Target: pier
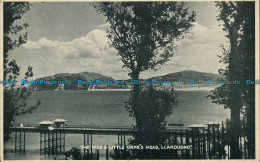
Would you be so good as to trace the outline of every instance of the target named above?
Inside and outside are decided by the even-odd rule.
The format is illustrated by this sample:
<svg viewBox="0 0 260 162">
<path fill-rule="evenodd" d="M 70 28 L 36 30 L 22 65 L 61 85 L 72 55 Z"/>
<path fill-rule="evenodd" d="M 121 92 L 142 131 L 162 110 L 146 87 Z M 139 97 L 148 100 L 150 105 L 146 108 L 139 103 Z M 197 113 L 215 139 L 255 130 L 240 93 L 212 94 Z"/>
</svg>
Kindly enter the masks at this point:
<svg viewBox="0 0 260 162">
<path fill-rule="evenodd" d="M 27 124 L 18 126 L 10 127 L 11 131 L 15 133 L 15 153 L 25 153 L 26 147 L 26 139 L 31 137 L 26 137 L 26 133 L 38 133 L 40 136 L 40 155 L 45 154 L 63 154 L 65 151 L 66 137 L 65 139 L 66 134 L 83 134 L 83 146 L 89 146 L 90 149 L 84 149 L 84 155 L 92 155 L 93 151 L 92 149 L 93 143 L 93 135 L 113 135 L 117 136 L 117 145 L 123 147 L 121 146 L 126 146 L 126 136 L 131 136 L 138 132 L 137 130 L 130 126 L 107 126 L 103 127 L 99 126 L 79 125 L 65 125 L 65 121 L 60 123 L 48 121 L 43 121 L 38 124 Z M 162 131 L 163 133 L 169 135 L 169 137 L 173 135 L 176 136 L 184 136 L 184 134 L 187 134 L 185 129 L 167 129 Z"/>
<path fill-rule="evenodd" d="M 15 153 L 25 153 L 26 147 L 26 139 L 31 137 L 25 135 L 28 133 L 35 133 L 40 135 L 40 155 L 47 154 L 57 155 L 66 153 L 65 147 L 66 143 L 66 134 L 77 134 L 82 135 L 82 143 L 84 147 L 84 157 L 99 157 L 99 150 L 92 147 L 94 142 L 93 140 L 93 136 L 98 135 L 110 135 L 117 136 L 116 146 L 127 148 L 126 136 L 132 136 L 140 132 L 132 126 L 108 126 L 74 125 L 67 125 L 65 120 L 61 119 L 57 119 L 53 121 L 43 121 L 37 124 L 28 124 L 11 127 L 11 131 L 15 133 Z M 190 149 L 173 149 L 169 150 L 174 160 L 175 159 L 230 159 L 230 138 L 232 138 L 232 134 L 230 134 L 230 124 L 228 121 L 224 123 L 211 122 L 203 124 L 193 124 L 186 128 L 181 126 L 177 127 L 167 127 L 163 130 L 161 130 L 165 137 L 165 146 L 170 145 L 174 146 L 183 145 L 190 146 Z M 242 158 L 245 159 L 249 158 L 248 145 L 248 140 L 245 133 L 245 127 L 243 124 L 239 132 L 240 140 L 240 150 L 242 153 Z M 106 148 L 106 159 L 109 159 L 108 150 Z"/>
</svg>

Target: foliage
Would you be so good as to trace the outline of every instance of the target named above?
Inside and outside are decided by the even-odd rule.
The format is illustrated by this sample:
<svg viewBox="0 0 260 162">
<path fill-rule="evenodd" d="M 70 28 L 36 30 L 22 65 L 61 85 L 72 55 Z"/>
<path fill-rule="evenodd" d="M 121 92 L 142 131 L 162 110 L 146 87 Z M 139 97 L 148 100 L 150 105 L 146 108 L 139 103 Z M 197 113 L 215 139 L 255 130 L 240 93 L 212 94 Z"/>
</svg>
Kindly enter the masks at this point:
<svg viewBox="0 0 260 162">
<path fill-rule="evenodd" d="M 134 113 L 132 108 L 134 103 L 134 98 L 133 93 L 129 100 L 126 104 L 127 109 L 130 114 L 130 117 L 134 117 L 135 121 L 136 119 L 138 124 L 139 123 L 136 127 L 138 131 L 134 136 L 133 134 L 133 139 L 130 140 L 130 144 L 136 146 L 140 144 L 145 147 L 146 146 L 151 146 L 160 145 L 164 143 L 167 137 L 162 132 L 162 130 L 165 130 L 167 122 L 166 121 L 166 117 L 170 116 L 173 112 L 173 108 L 177 106 L 177 102 L 176 100 L 177 96 L 173 88 L 167 90 L 157 89 L 152 86 L 144 88 L 140 93 L 140 98 L 138 101 L 138 110 Z M 138 158 L 150 158 L 155 155 L 152 150 L 141 150 L 135 152 Z"/>
<path fill-rule="evenodd" d="M 210 97 L 212 98 L 214 103 L 221 104 L 226 108 L 231 108 L 231 127 L 233 134 L 231 140 L 231 158 L 239 158 L 239 139 L 238 135 L 240 127 L 239 125 L 240 121 L 240 113 L 245 111 L 247 117 L 249 130 L 248 131 L 249 140 L 252 145 L 252 150 L 254 150 L 254 135 L 255 115 L 254 96 L 255 94 L 254 89 L 254 85 L 247 85 L 245 80 L 255 80 L 254 73 L 255 75 L 255 32 L 254 25 L 255 27 L 254 16 L 254 2 L 217 2 L 216 5 L 220 9 L 220 13 L 218 19 L 223 22 L 223 30 L 227 32 L 226 36 L 229 40 L 230 47 L 227 50 L 222 44 L 223 53 L 223 57 L 220 56 L 221 59 L 220 62 L 227 64 L 226 69 L 220 69 L 219 72 L 225 75 L 228 80 L 237 80 L 241 82 L 241 85 L 223 85 L 215 89 Z M 254 152 L 251 157 L 254 157 Z"/>
<path fill-rule="evenodd" d="M 134 117 L 136 120 L 140 120 L 140 125 L 138 125 L 138 129 L 141 130 L 153 130 L 164 129 L 166 125 L 166 121 L 165 118 L 173 113 L 173 108 L 177 105 L 177 101 L 176 100 L 177 96 L 173 88 L 167 90 L 157 89 L 151 85 L 142 89 L 140 93 L 140 98 L 138 102 L 139 108 L 135 113 L 133 112 L 132 107 L 134 101 L 133 100 L 133 92 L 126 105 L 126 109 L 128 110 L 129 114 L 130 117 Z"/>
<path fill-rule="evenodd" d="M 251 43 L 254 38 L 254 32 L 250 30 L 250 35 L 246 35 L 248 32 L 248 27 L 245 25 L 249 25 L 254 28 L 254 22 L 249 22 L 253 20 L 253 17 L 248 17 L 251 15 L 246 14 L 250 8 L 250 12 L 254 7 L 253 3 L 244 3 L 240 2 L 236 3 L 232 2 L 219 2 L 215 4 L 220 8 L 220 14 L 218 20 L 224 22 L 224 26 L 223 30 L 227 32 L 226 36 L 229 40 L 230 46 L 227 48 L 222 45 L 221 44 L 223 56 L 219 56 L 220 60 L 220 63 L 229 64 L 225 69 L 219 69 L 219 73 L 225 75 L 228 80 L 234 80 L 236 79 L 240 81 L 242 85 L 239 89 L 242 91 L 239 93 L 243 93 L 246 91 L 242 88 L 245 88 L 249 86 L 245 86 L 246 79 L 254 79 L 254 49 L 252 48 L 253 44 L 251 44 L 251 47 L 245 47 L 245 41 L 246 37 L 251 37 Z M 215 103 L 222 104 L 227 108 L 232 104 L 228 98 L 231 85 L 223 85 L 217 89 L 213 92 L 215 95 L 211 96 Z M 241 95 L 241 99 L 246 100 L 244 99 L 248 97 L 245 95 Z M 244 75 L 238 75 L 242 73 Z"/>
<path fill-rule="evenodd" d="M 123 66 L 131 70 L 129 75 L 134 81 L 139 79 L 140 72 L 150 69 L 151 70 L 156 70 L 173 56 L 174 49 L 176 48 L 176 41 L 181 40 L 185 34 L 189 32 L 195 19 L 195 12 L 190 13 L 184 2 L 100 2 L 98 3 L 93 3 L 93 5 L 99 13 L 105 16 L 108 23 L 107 36 L 110 41 L 110 46 L 113 47 L 117 50 L 123 64 Z M 132 142 L 147 144 L 153 143 L 161 138 L 158 131 L 165 127 L 165 117 L 172 113 L 172 108 L 175 104 L 175 95 L 171 94 L 167 91 L 158 91 L 152 88 L 141 91 L 138 84 L 134 84 L 132 95 L 126 105 L 126 107 L 132 117 L 134 117 L 136 121 L 136 126 L 140 133 Z"/>
<path fill-rule="evenodd" d="M 194 22 L 195 13 L 189 14 L 189 9 L 185 7 L 185 3 L 181 2 L 102 2 L 100 3 L 94 3 L 93 5 L 99 13 L 104 15 L 109 23 L 109 27 L 107 30 L 107 37 L 111 40 L 110 45 L 116 49 L 121 57 L 121 61 L 125 64 L 122 66 L 131 69 L 131 73 L 129 75 L 133 77 L 135 73 L 139 73 L 148 69 L 154 69 L 163 64 L 173 55 L 174 43 L 177 40 L 181 39 L 189 30 L 192 26 L 191 22 Z"/>
<path fill-rule="evenodd" d="M 81 160 L 81 156 L 80 149 L 75 147 L 72 147 L 70 151 L 66 151 L 65 153 L 66 159 L 69 158 L 73 160 Z"/>
<path fill-rule="evenodd" d="M 27 32 L 21 35 L 19 35 L 17 39 L 12 39 L 11 35 L 12 36 L 15 34 L 17 34 L 28 27 L 29 25 L 26 23 L 21 24 L 23 25 L 18 25 L 14 23 L 17 20 L 21 19 L 22 16 L 29 10 L 31 5 L 29 3 L 19 2 L 5 2 L 4 5 L 4 80 L 8 79 L 13 80 L 11 79 L 16 79 L 19 74 L 20 69 L 17 64 L 15 60 L 9 61 L 8 57 L 9 53 L 9 51 L 14 49 L 14 47 L 18 47 L 23 44 L 26 43 L 28 34 Z M 10 74 L 9 76 L 7 75 Z"/>
<path fill-rule="evenodd" d="M 111 156 L 110 157 L 114 160 L 123 160 L 127 159 L 131 160 L 129 159 L 133 160 L 138 158 L 134 155 L 134 154 L 133 150 L 123 149 L 114 149 L 113 153 L 109 155 Z"/>
<path fill-rule="evenodd" d="M 22 30 L 27 28 L 29 25 L 25 23 L 21 25 L 15 25 L 15 21 L 21 19 L 22 15 L 26 13 L 30 8 L 31 5 L 29 3 L 19 2 L 4 2 L 4 80 L 12 81 L 17 82 L 17 79 L 20 74 L 20 67 L 17 65 L 15 60 L 9 60 L 10 50 L 14 50 L 14 47 L 18 47 L 27 42 L 27 33 L 21 35 L 19 34 Z M 31 93 L 26 86 L 15 87 L 15 84 L 6 84 L 4 87 L 4 143 L 9 139 L 10 131 L 10 125 L 11 127 L 14 120 L 14 116 L 23 114 L 27 112 L 31 112 L 37 107 L 33 106 L 26 110 L 25 108 L 27 104 L 26 105 L 26 100 L 30 95 Z M 28 66 L 28 70 L 25 74 L 25 80 L 33 76 L 32 67 Z M 40 102 L 39 100 L 36 106 L 39 106 Z M 19 35 L 16 40 L 15 36 Z"/>
</svg>

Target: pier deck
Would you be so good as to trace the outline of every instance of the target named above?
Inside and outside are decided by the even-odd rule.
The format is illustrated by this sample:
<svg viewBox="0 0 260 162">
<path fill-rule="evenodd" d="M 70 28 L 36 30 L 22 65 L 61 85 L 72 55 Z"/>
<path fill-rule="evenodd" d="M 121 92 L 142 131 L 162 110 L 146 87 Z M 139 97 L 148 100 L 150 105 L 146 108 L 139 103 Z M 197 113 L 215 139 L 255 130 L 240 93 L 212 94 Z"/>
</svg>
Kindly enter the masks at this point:
<svg viewBox="0 0 260 162">
<path fill-rule="evenodd" d="M 24 125 L 23 127 L 17 126 L 9 128 L 14 132 L 19 132 L 36 133 L 40 133 L 48 131 L 55 133 L 57 132 L 61 132 L 67 134 L 87 134 L 106 135 L 119 135 L 117 134 L 132 135 L 134 134 L 138 131 L 130 126 L 107 126 L 103 127 L 99 126 L 89 126 L 71 125 L 66 127 L 58 128 L 54 128 L 51 130 L 47 129 L 43 129 L 41 128 L 37 125 L 31 125 L 27 124 L 29 125 Z M 184 128 L 178 128 L 174 129 L 170 129 L 162 130 L 163 133 L 168 134 L 180 134 L 185 131 L 186 133 L 186 129 Z"/>
<path fill-rule="evenodd" d="M 23 125 L 11 127 L 11 131 L 15 133 L 15 152 L 25 153 L 26 139 L 26 133 L 40 133 L 40 154 L 61 154 L 65 152 L 65 134 L 82 134 L 84 138 L 83 139 L 84 146 L 90 146 L 90 150 L 84 150 L 84 154 L 92 155 L 92 144 L 93 146 L 92 137 L 94 135 L 115 135 L 118 137 L 117 144 L 119 146 L 126 146 L 126 140 L 125 136 L 131 136 L 137 133 L 137 130 L 130 126 L 98 126 L 76 125 L 72 125 L 61 127 L 43 127 L 38 124 L 27 124 Z M 184 128 L 177 128 L 175 129 L 171 129 L 161 130 L 162 133 L 169 136 L 173 135 L 178 136 L 186 136 L 184 135 L 190 132 Z"/>
</svg>

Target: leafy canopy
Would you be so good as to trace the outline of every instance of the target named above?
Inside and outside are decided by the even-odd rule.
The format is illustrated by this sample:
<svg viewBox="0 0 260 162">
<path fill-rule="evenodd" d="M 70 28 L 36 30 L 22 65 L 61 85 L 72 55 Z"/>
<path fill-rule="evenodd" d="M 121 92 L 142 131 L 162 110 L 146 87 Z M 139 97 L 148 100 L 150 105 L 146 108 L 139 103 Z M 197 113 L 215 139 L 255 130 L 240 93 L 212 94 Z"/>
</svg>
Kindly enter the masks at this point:
<svg viewBox="0 0 260 162">
<path fill-rule="evenodd" d="M 107 29 L 108 37 L 111 40 L 110 45 L 116 49 L 121 57 L 122 62 L 124 63 L 123 67 L 131 69 L 130 77 L 135 71 L 140 72 L 149 69 L 156 69 L 167 61 L 173 54 L 174 42 L 183 37 L 185 33 L 187 33 L 192 26 L 192 22 L 194 22 L 195 14 L 193 11 L 190 15 L 188 12 L 189 8 L 185 8 L 185 3 L 181 2 L 103 2 L 99 3 L 92 3 L 98 12 L 106 17 L 110 27 Z"/>
<path fill-rule="evenodd" d="M 19 20 L 30 8 L 31 5 L 29 3 L 21 2 L 4 2 L 4 80 L 12 81 L 17 82 L 17 78 L 19 77 L 20 73 L 20 67 L 17 65 L 16 60 L 9 60 L 10 51 L 17 47 L 21 46 L 22 44 L 26 43 L 28 34 L 26 32 L 22 34 L 22 30 L 27 28 L 29 26 L 26 22 L 21 25 L 16 24 L 15 21 Z M 20 115 L 26 113 L 30 113 L 42 103 L 39 100 L 36 105 L 26 109 L 24 108 L 27 106 L 26 99 L 30 96 L 31 92 L 27 87 L 23 86 L 15 87 L 15 83 L 10 85 L 6 84 L 4 87 L 4 143 L 10 138 L 11 133 L 10 128 L 15 120 L 14 116 Z M 29 66 L 24 78 L 25 80 L 33 76 L 32 67 Z"/>
<path fill-rule="evenodd" d="M 15 80 L 20 74 L 20 69 L 15 60 L 9 61 L 8 57 L 9 55 L 9 51 L 14 49 L 14 47 L 18 47 L 23 44 L 26 43 L 27 39 L 28 33 L 26 32 L 21 35 L 18 35 L 22 30 L 27 28 L 29 26 L 26 22 L 20 25 L 13 23 L 18 20 L 29 10 L 31 5 L 29 3 L 21 2 L 5 2 L 3 6 L 4 6 L 4 80 L 8 79 L 9 80 Z M 31 75 L 33 74 L 29 74 L 27 75 Z M 9 76 L 7 75 L 10 74 Z"/>
</svg>

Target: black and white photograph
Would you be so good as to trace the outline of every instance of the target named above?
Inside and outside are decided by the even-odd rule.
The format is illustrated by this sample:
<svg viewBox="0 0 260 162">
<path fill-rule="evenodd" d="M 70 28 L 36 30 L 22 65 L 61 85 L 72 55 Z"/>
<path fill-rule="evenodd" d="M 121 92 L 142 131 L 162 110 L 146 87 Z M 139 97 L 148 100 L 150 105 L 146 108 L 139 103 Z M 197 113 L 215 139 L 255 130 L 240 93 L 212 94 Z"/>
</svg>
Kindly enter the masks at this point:
<svg viewBox="0 0 260 162">
<path fill-rule="evenodd" d="M 259 1 L 89 1 L 13 1 L 3 0 L 1 4 L 2 32 L 1 45 L 1 77 L 0 81 L 1 91 L 1 161 L 22 160 L 214 160 L 245 159 L 258 162 L 259 160 Z"/>
</svg>

